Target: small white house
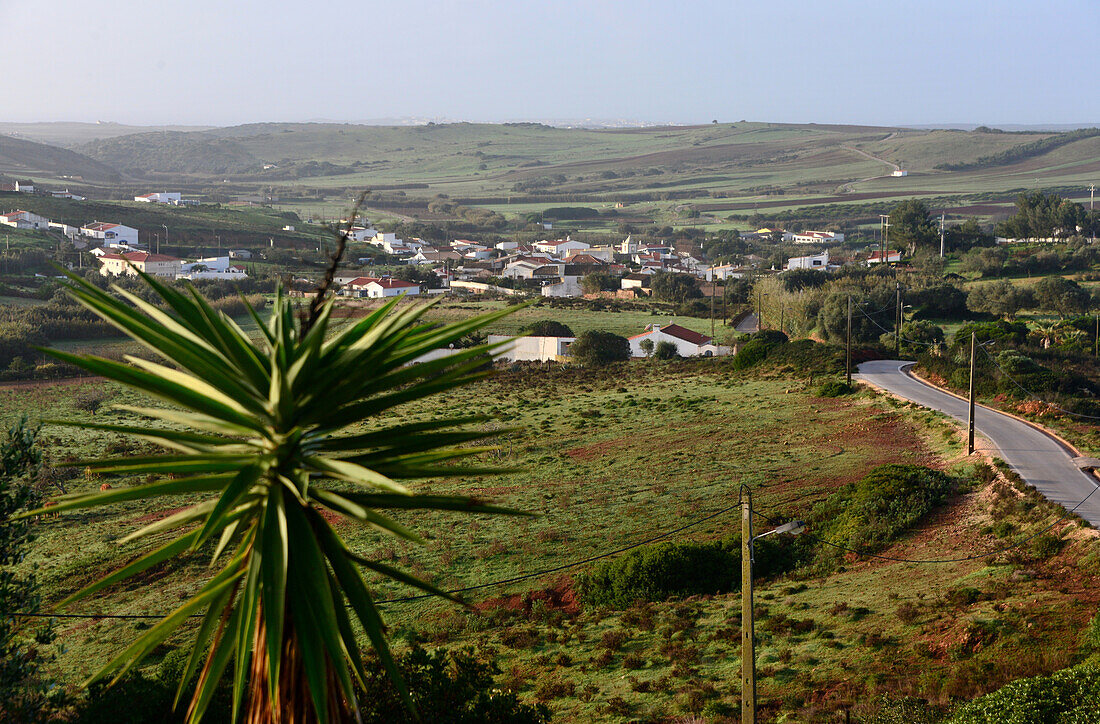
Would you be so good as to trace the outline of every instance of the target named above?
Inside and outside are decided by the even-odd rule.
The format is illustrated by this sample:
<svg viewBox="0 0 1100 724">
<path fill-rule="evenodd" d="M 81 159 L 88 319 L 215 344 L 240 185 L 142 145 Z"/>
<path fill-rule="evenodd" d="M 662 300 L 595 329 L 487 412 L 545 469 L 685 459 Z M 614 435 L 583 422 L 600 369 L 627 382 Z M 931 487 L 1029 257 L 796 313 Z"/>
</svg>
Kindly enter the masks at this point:
<svg viewBox="0 0 1100 724">
<path fill-rule="evenodd" d="M 567 237 L 566 239 L 555 240 L 551 241 L 539 241 L 534 243 L 533 247 L 537 250 L 552 254 L 557 257 L 562 258 L 570 252 L 585 250 L 589 249 L 590 245 L 584 242 L 573 240 Z"/>
<path fill-rule="evenodd" d="M 821 231 L 805 231 L 807 232 L 797 233 L 792 235 L 792 239 L 795 243 L 812 244 L 818 243 L 822 244 L 827 243 L 842 243 L 845 238 L 844 233 Z"/>
<path fill-rule="evenodd" d="M 898 169 L 894 171 L 890 174 L 894 177 L 904 177 L 908 176 L 908 171 L 903 169 Z"/>
<path fill-rule="evenodd" d="M 180 205 L 182 200 L 180 192 L 154 192 L 134 197 L 134 201 L 138 202 L 153 203 L 160 203 L 176 205 Z"/>
<path fill-rule="evenodd" d="M 63 191 L 55 191 L 51 192 L 51 196 L 55 198 L 69 199 L 70 200 L 81 201 L 85 200 L 85 197 L 72 193 L 67 190 Z"/>
<path fill-rule="evenodd" d="M 0 216 L 0 224 L 23 230 L 39 230 L 43 231 L 48 230 L 50 223 L 49 219 L 27 211 L 17 210 Z"/>
<path fill-rule="evenodd" d="M 81 235 L 102 241 L 104 246 L 118 246 L 124 244 L 132 246 L 139 246 L 139 234 L 137 229 L 116 223 L 98 221 L 81 227 Z"/>
<path fill-rule="evenodd" d="M 368 241 L 378 234 L 376 229 L 357 226 L 353 226 L 348 233 L 348 238 L 357 242 Z"/>
<path fill-rule="evenodd" d="M 786 270 L 805 269 L 814 269 L 823 270 L 827 269 L 829 262 L 829 254 L 827 250 L 821 254 L 792 258 L 788 258 Z"/>
<path fill-rule="evenodd" d="M 230 255 L 217 257 L 201 258 L 194 262 L 183 263 L 179 278 L 195 280 L 202 279 L 237 281 L 248 277 L 244 266 L 231 263 Z"/>
<path fill-rule="evenodd" d="M 504 342 L 508 342 L 499 353 L 499 359 L 506 361 L 567 361 L 570 346 L 576 337 L 527 336 L 514 338 L 504 335 L 495 335 L 489 334 L 487 342 L 491 345 Z"/>
<path fill-rule="evenodd" d="M 50 221 L 48 225 L 49 229 L 62 234 L 68 238 L 72 239 L 80 234 L 80 228 L 59 222 L 54 222 Z"/>
<path fill-rule="evenodd" d="M 394 279 L 387 277 L 378 278 L 366 277 L 360 277 L 346 283 L 341 291 L 344 295 L 360 298 L 379 298 L 400 296 L 402 294 L 413 296 L 420 294 L 420 286 L 414 283 Z"/>
<path fill-rule="evenodd" d="M 231 250 L 228 252 L 230 259 L 246 260 L 250 260 L 253 255 L 251 251 L 246 249 L 238 249 L 236 250 Z"/>
<path fill-rule="evenodd" d="M 583 289 L 581 285 L 579 276 L 568 275 L 562 277 L 557 281 L 552 281 L 543 285 L 540 290 L 543 297 L 575 298 L 583 295 Z"/>
<path fill-rule="evenodd" d="M 670 342 L 676 346 L 678 355 L 682 357 L 699 356 L 711 357 L 729 354 L 729 348 L 715 344 L 710 337 L 674 324 L 663 325 L 653 324 L 647 326 L 647 331 L 629 338 L 632 357 L 644 357 L 648 354 L 642 349 L 642 342 L 649 339 L 653 344 L 654 349 L 662 342 Z"/>
</svg>

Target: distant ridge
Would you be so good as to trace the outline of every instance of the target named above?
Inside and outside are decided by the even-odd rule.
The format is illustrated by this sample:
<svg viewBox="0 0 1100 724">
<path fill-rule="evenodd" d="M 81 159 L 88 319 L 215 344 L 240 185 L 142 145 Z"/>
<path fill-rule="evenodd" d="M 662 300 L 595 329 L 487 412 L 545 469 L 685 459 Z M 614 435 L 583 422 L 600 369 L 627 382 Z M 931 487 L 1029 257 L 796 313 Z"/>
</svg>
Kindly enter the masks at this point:
<svg viewBox="0 0 1100 724">
<path fill-rule="evenodd" d="M 93 183 L 117 183 L 122 179 L 119 171 L 109 165 L 79 153 L 67 149 L 8 136 L 0 136 L 0 173 L 14 176 L 23 175 L 29 176 L 74 177 Z"/>
</svg>

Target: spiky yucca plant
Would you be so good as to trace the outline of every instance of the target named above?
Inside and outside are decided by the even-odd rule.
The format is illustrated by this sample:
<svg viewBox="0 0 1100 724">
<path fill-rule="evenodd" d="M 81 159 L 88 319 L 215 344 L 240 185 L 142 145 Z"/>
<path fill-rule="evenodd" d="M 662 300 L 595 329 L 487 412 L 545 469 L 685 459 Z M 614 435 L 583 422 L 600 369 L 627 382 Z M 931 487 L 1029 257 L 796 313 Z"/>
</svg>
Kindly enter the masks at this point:
<svg viewBox="0 0 1100 724">
<path fill-rule="evenodd" d="M 410 364 L 427 353 L 448 346 L 505 314 L 504 310 L 441 327 L 420 322 L 427 305 L 398 307 L 397 299 L 341 329 L 330 329 L 332 305 L 320 291 L 311 317 L 296 319 L 290 300 L 278 293 L 269 322 L 251 312 L 260 331 L 255 342 L 229 317 L 215 311 L 193 287 L 184 292 L 142 275 L 164 303 L 159 307 L 116 287 L 114 296 L 74 276 L 67 288 L 77 301 L 136 341 L 160 361 L 131 356 L 124 362 L 51 350 L 53 356 L 166 404 L 120 408 L 145 419 L 122 425 L 81 421 L 57 423 L 144 439 L 167 449 L 162 455 L 94 460 L 86 463 L 95 472 L 157 477 L 156 482 L 60 498 L 50 513 L 173 496 L 203 496 L 203 500 L 126 536 L 123 542 L 172 531 L 172 540 L 68 598 L 63 605 L 88 596 L 169 559 L 202 550 L 210 552 L 213 575 L 198 592 L 115 656 L 93 679 L 126 674 L 194 614 L 203 614 L 179 688 L 201 671 L 187 714 L 189 722 L 201 720 L 219 680 L 231 669 L 234 717 L 244 710 L 248 722 L 337 722 L 355 716 L 355 684 L 365 676 L 353 620 L 357 622 L 408 702 L 412 704 L 388 649 L 383 622 L 361 573 L 361 567 L 441 597 L 450 595 L 400 570 L 352 551 L 325 516 L 368 525 L 383 534 L 418 542 L 421 537 L 384 511 L 426 509 L 489 513 L 512 512 L 468 498 L 413 494 L 395 480 L 489 472 L 452 462 L 486 449 L 469 446 L 487 434 L 467 427 L 481 417 L 457 416 L 406 425 L 386 424 L 386 411 L 481 379 L 491 349 L 483 345 L 419 364 Z"/>
</svg>

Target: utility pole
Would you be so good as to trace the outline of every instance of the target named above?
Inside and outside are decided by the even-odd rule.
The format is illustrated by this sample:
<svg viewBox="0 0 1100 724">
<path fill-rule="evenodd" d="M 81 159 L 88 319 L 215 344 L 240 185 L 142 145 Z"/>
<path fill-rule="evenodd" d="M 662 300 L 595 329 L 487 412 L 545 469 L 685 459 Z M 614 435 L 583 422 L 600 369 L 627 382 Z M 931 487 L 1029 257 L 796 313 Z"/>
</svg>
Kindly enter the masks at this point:
<svg viewBox="0 0 1100 724">
<path fill-rule="evenodd" d="M 972 332 L 970 359 L 969 405 L 968 420 L 968 443 L 967 454 L 972 455 L 975 449 L 975 368 L 976 346 L 976 333 Z"/>
<path fill-rule="evenodd" d="M 1094 356 L 1100 357 L 1100 314 L 1096 314 L 1095 319 L 1096 325 L 1094 339 Z"/>
<path fill-rule="evenodd" d="M 851 343 L 852 321 L 852 302 L 850 294 L 847 300 L 847 321 L 846 344 L 846 385 L 851 386 Z"/>
<path fill-rule="evenodd" d="M 785 305 L 781 303 L 780 307 L 781 309 L 780 323 L 779 328 L 780 332 L 785 333 Z"/>
<path fill-rule="evenodd" d="M 941 213 L 940 230 L 940 258 L 943 258 L 945 254 L 945 235 L 944 228 L 945 214 Z"/>
<path fill-rule="evenodd" d="M 742 519 L 741 541 L 742 545 L 742 570 L 741 574 L 742 592 L 742 651 L 741 662 L 742 684 L 742 724 L 756 724 L 756 695 L 752 563 L 752 514 L 751 491 L 746 485 L 741 487 Z"/>
<path fill-rule="evenodd" d="M 1095 185 L 1094 183 L 1090 183 L 1089 189 L 1090 193 L 1090 243 L 1095 243 L 1095 219 L 1093 216 L 1094 205 Z"/>
<path fill-rule="evenodd" d="M 714 303 L 716 283 L 713 273 L 707 272 L 710 277 L 711 292 L 710 299 L 710 310 L 711 332 L 711 337 L 713 341 L 715 335 L 714 308 Z"/>
<path fill-rule="evenodd" d="M 902 322 L 901 299 L 901 289 L 900 282 L 896 282 L 895 338 L 895 356 L 900 356 L 900 339 Z"/>
</svg>

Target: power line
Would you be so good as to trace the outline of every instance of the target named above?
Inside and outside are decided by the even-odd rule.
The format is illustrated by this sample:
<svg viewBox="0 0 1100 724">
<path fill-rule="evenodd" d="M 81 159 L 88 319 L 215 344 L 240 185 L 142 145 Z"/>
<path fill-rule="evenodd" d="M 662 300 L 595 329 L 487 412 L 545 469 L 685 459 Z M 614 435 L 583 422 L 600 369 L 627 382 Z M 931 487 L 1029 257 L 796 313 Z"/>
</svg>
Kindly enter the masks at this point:
<svg viewBox="0 0 1100 724">
<path fill-rule="evenodd" d="M 455 594 L 513 583 L 573 568 L 616 555 L 668 537 L 720 516 L 739 507 L 739 504 L 727 507 L 679 527 L 610 551 L 568 563 L 504 579 L 448 590 L 447 594 Z M 2 613 L 0 616 L 32 618 L 103 619 L 159 619 L 169 614 L 86 614 L 20 613 Z M 435 597 L 436 594 L 425 593 L 417 595 L 374 601 L 376 605 L 401 603 Z M 201 618 L 206 614 L 192 614 L 187 618 Z"/>
</svg>

